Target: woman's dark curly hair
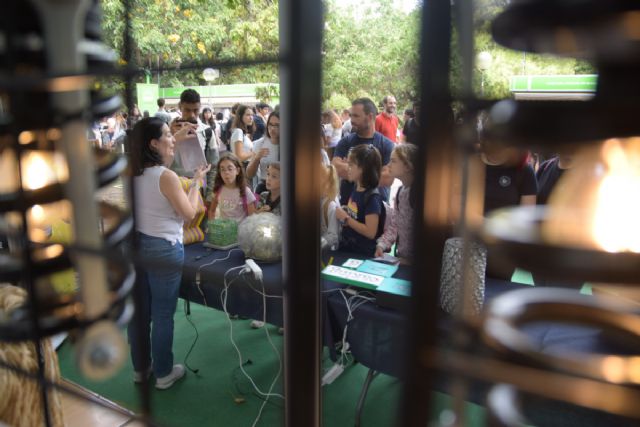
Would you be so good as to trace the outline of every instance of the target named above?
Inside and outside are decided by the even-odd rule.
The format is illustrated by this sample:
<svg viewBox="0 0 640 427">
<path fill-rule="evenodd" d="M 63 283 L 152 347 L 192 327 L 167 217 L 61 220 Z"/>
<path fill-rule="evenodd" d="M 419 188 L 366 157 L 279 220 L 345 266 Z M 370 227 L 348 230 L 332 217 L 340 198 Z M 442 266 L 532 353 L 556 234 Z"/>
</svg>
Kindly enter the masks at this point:
<svg viewBox="0 0 640 427">
<path fill-rule="evenodd" d="M 162 137 L 162 127 L 167 124 L 161 119 L 156 117 L 149 117 L 142 119 L 136 123 L 129 137 L 131 141 L 130 163 L 131 167 L 131 172 L 133 176 L 139 176 L 143 174 L 145 168 L 164 164 L 160 153 L 151 146 L 151 139 L 158 139 Z"/>
</svg>

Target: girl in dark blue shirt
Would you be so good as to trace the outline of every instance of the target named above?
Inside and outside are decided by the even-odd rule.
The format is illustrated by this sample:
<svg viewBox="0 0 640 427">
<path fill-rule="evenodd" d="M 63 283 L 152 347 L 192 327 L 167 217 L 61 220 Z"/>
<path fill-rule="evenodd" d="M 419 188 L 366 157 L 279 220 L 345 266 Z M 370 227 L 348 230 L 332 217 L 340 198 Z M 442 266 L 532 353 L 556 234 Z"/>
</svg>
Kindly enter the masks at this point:
<svg viewBox="0 0 640 427">
<path fill-rule="evenodd" d="M 380 218 L 383 207 L 382 198 L 377 189 L 381 172 L 381 157 L 379 152 L 373 145 L 362 144 L 352 148 L 349 152 L 348 159 L 348 180 L 354 182 L 355 186 L 346 206 L 336 209 L 336 218 L 343 224 L 342 239 L 339 249 L 356 253 L 369 257 L 373 257 L 376 249 L 376 240 L 381 233 Z"/>
</svg>

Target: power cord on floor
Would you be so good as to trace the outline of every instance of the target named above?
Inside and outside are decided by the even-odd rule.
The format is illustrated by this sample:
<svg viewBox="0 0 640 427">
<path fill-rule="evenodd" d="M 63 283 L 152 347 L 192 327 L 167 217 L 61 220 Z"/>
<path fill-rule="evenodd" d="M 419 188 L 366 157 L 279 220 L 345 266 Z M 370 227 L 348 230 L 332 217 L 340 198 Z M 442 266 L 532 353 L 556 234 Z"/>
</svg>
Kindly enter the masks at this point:
<svg viewBox="0 0 640 427">
<path fill-rule="evenodd" d="M 276 393 L 266 393 L 259 389 L 250 375 L 244 370 L 242 354 L 233 337 L 233 323 L 227 309 L 227 303 L 228 289 L 234 281 L 241 277 L 239 273 L 231 282 L 227 282 L 227 276 L 233 271 L 243 270 L 246 266 L 244 264 L 239 266 L 230 268 L 224 275 L 224 288 L 220 296 L 223 309 L 226 315 L 230 328 L 230 340 L 238 356 L 239 367 L 245 377 L 250 381 L 256 392 L 263 396 L 275 396 L 284 399 L 283 395 Z"/>
<path fill-rule="evenodd" d="M 189 303 L 185 299 L 183 305 L 186 319 L 190 323 L 194 330 L 196 335 L 187 353 L 184 358 L 183 362 L 185 366 L 188 369 L 197 376 L 199 377 L 199 369 L 194 369 L 190 367 L 188 363 L 188 359 L 196 344 L 199 338 L 199 334 L 196 326 L 192 320 L 189 312 L 187 308 Z"/>
<path fill-rule="evenodd" d="M 263 402 L 260 408 L 257 416 L 252 425 L 252 427 L 256 426 L 260 418 L 268 400 L 275 385 L 281 374 L 282 370 L 282 359 L 280 354 L 272 340 L 270 334 L 269 329 L 265 325 L 264 329 L 268 340 L 277 356 L 278 360 L 278 371 L 272 382 Z M 266 301 L 267 295 L 262 277 L 261 275 L 259 281 L 262 286 L 263 308 L 263 324 L 266 324 Z"/>
</svg>

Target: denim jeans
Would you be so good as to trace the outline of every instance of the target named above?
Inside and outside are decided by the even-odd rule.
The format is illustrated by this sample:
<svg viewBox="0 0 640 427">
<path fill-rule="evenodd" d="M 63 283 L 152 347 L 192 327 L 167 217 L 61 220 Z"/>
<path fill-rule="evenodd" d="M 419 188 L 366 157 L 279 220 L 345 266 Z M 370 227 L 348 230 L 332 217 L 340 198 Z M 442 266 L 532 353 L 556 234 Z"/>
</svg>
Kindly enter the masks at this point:
<svg viewBox="0 0 640 427">
<path fill-rule="evenodd" d="M 182 242 L 173 244 L 167 240 L 138 233 L 139 239 L 139 253 L 152 264 L 138 269 L 137 291 L 141 296 L 142 304 L 136 308 L 136 313 L 128 328 L 128 336 L 131 349 L 131 354 L 134 370 L 140 372 L 145 372 L 152 363 L 153 372 L 156 378 L 161 378 L 171 373 L 173 365 L 173 354 L 172 350 L 174 327 L 174 314 L 176 310 L 181 280 L 184 257 L 184 250 Z"/>
</svg>

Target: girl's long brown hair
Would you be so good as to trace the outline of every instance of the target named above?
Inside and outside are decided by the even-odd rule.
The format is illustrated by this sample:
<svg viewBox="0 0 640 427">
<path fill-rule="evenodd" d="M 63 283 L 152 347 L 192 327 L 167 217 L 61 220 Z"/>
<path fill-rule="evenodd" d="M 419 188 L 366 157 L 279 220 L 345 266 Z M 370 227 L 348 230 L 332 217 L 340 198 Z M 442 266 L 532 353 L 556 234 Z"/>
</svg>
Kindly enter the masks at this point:
<svg viewBox="0 0 640 427">
<path fill-rule="evenodd" d="M 235 181 L 236 187 L 239 189 L 241 197 L 245 197 L 245 190 L 247 186 L 244 170 L 239 160 L 233 153 L 229 152 L 225 152 L 220 158 L 218 164 L 213 187 L 213 193 L 216 194 L 224 184 L 220 170 L 223 161 L 228 161 L 234 164 L 238 171 Z"/>
<path fill-rule="evenodd" d="M 239 105 L 236 111 L 232 124 L 232 129 L 238 128 L 242 130 L 247 135 L 251 136 L 255 130 L 255 122 L 248 126 L 243 122 L 243 117 L 247 109 L 253 110 L 252 108 L 246 105 Z"/>
</svg>

